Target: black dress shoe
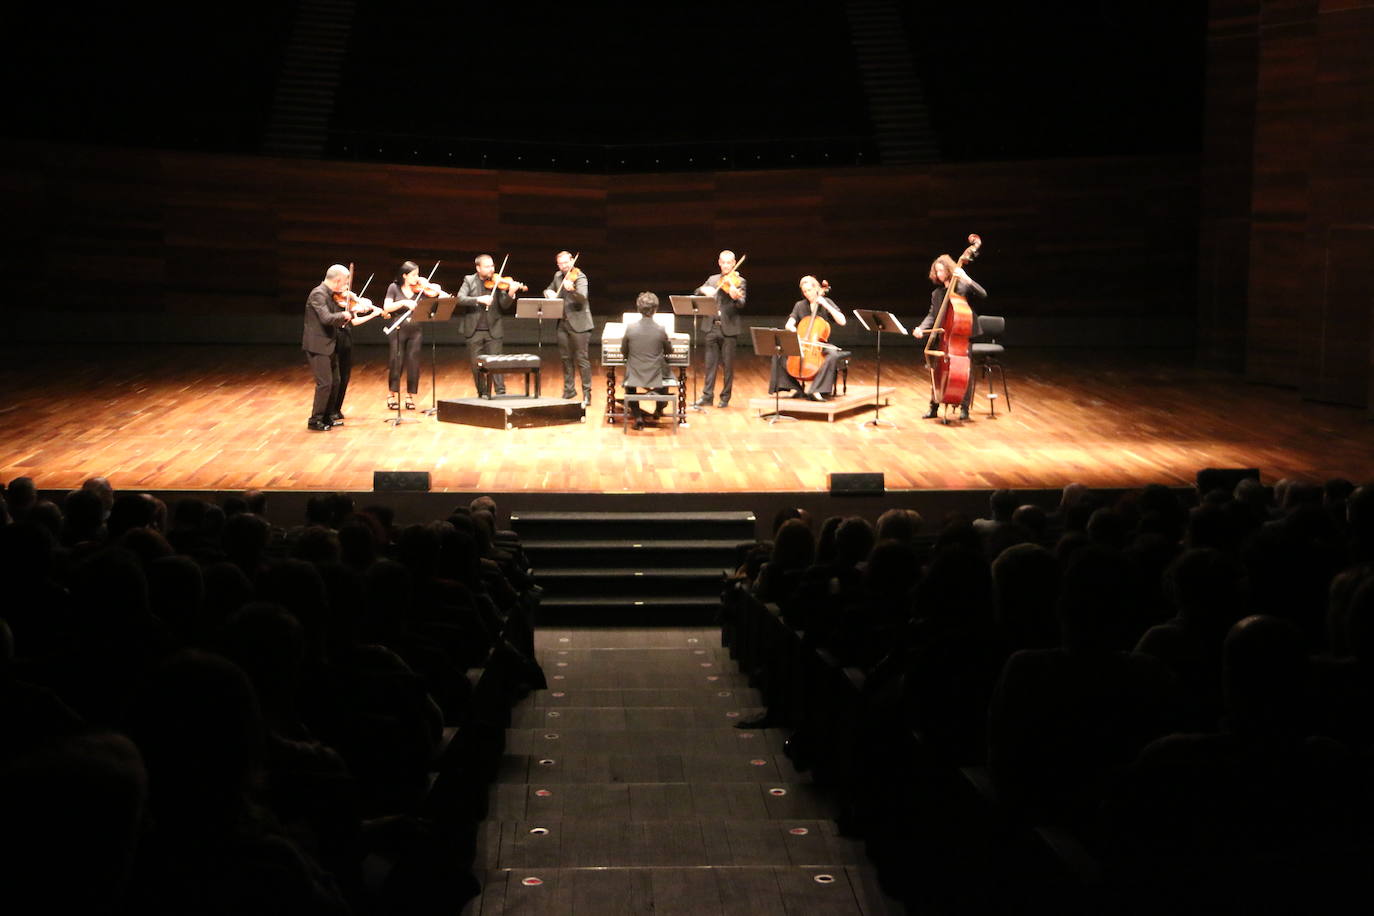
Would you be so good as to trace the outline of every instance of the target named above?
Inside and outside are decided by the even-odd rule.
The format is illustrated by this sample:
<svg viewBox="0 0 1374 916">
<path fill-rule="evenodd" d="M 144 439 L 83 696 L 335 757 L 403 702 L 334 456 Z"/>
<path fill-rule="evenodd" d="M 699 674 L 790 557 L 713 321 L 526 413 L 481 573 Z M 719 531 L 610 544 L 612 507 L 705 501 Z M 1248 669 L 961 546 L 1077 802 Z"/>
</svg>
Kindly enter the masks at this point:
<svg viewBox="0 0 1374 916">
<path fill-rule="evenodd" d="M 575 391 L 570 389 L 566 389 L 562 394 L 562 398 L 566 400 L 570 400 L 575 399 L 577 395 Z"/>
<path fill-rule="evenodd" d="M 344 426 L 344 419 L 343 415 L 339 413 L 329 415 L 327 419 L 330 424 L 334 426 Z"/>
<path fill-rule="evenodd" d="M 970 420 L 970 412 L 968 408 L 961 408 L 959 416 L 960 420 L 965 421 Z"/>
<path fill-rule="evenodd" d="M 728 408 L 729 404 L 729 399 L 721 399 L 718 404 L 719 408 Z"/>
<path fill-rule="evenodd" d="M 632 423 L 633 429 L 638 431 L 643 429 L 645 424 L 642 420 L 637 419 Z"/>
<path fill-rule="evenodd" d="M 939 414 L 939 407 L 935 404 L 931 404 L 928 411 L 923 416 L 924 419 L 928 419 L 937 418 Z"/>
<path fill-rule="evenodd" d="M 695 407 L 710 407 L 712 404 L 712 396 L 703 396 L 693 403 Z"/>
<path fill-rule="evenodd" d="M 590 392 L 584 392 L 583 396 L 582 405 L 585 407 L 590 407 L 591 403 L 591 396 Z"/>
<path fill-rule="evenodd" d="M 307 428 L 312 431 L 327 431 L 333 428 L 333 424 L 328 420 L 316 418 L 308 419 Z"/>
</svg>

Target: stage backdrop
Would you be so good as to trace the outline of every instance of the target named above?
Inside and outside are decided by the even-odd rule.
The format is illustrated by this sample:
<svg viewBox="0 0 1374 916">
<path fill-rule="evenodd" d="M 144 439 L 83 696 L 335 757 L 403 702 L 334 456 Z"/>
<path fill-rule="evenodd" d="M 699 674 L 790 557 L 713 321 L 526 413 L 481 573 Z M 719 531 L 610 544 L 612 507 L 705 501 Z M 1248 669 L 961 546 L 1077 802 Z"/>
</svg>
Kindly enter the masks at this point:
<svg viewBox="0 0 1374 916">
<path fill-rule="evenodd" d="M 603 321 L 631 308 L 636 292 L 686 293 L 712 272 L 721 247 L 746 255 L 752 322 L 778 326 L 798 296 L 797 280 L 808 272 L 830 281 L 841 306 L 889 309 L 919 321 L 929 298 L 928 266 L 938 252 L 959 255 L 971 231 L 986 239 L 982 257 L 972 271 L 993 295 L 986 311 L 1006 316 L 1013 341 L 1041 345 L 1192 345 L 1195 309 L 1198 203 L 1197 160 L 1187 157 L 1121 158 L 899 167 L 618 175 L 563 175 L 7 143 L 0 145 L 0 198 L 11 217 L 1 225 L 12 291 L 4 306 L 18 335 L 32 339 L 298 341 L 302 303 L 329 263 L 357 263 L 358 283 L 375 273 L 369 293 L 381 297 L 397 263 L 409 257 L 428 269 L 441 258 L 437 281 L 455 290 L 478 252 L 511 257 L 508 272 L 542 290 L 559 248 L 579 252 L 592 282 L 594 312 Z M 64 312 L 61 320 L 35 315 L 33 302 Z M 850 327 L 839 340 L 860 343 L 866 339 Z M 357 337 L 383 339 L 375 324 Z"/>
</svg>

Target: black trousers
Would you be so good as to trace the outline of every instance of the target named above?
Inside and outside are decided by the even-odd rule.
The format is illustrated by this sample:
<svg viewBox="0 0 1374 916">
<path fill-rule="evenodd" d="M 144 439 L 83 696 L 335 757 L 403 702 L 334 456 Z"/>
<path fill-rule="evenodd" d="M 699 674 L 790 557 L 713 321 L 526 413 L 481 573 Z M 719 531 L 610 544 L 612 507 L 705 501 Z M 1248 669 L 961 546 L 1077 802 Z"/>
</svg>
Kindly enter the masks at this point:
<svg viewBox="0 0 1374 916">
<path fill-rule="evenodd" d="M 400 325 L 388 338 L 389 360 L 388 391 L 400 392 L 400 379 L 403 368 L 406 376 L 406 391 L 413 395 L 418 393 L 423 330 L 422 326 L 411 320 Z"/>
<path fill-rule="evenodd" d="M 336 404 L 340 387 L 340 374 L 337 354 L 322 354 L 306 351 L 306 359 L 314 377 L 315 385 L 311 416 L 311 420 L 324 420 L 332 411 L 332 406 Z"/>
<path fill-rule="evenodd" d="M 655 409 L 651 415 L 642 410 L 638 400 L 632 400 L 634 393 L 649 393 L 663 395 L 668 394 L 668 388 L 664 387 L 656 388 L 645 388 L 626 384 L 625 389 L 625 404 L 628 415 L 633 420 L 639 420 L 647 416 L 657 418 L 663 415 L 666 402 L 653 402 Z"/>
<path fill-rule="evenodd" d="M 341 413 L 341 407 L 346 395 L 353 365 L 351 339 L 345 340 L 342 330 L 336 342 L 336 349 L 335 354 L 339 375 L 338 387 L 334 397 L 328 407 L 326 417 L 332 417 Z"/>
<path fill-rule="evenodd" d="M 777 391 L 802 390 L 809 394 L 832 395 L 835 389 L 839 366 L 842 356 L 840 351 L 827 351 L 823 361 L 817 373 L 804 384 L 787 372 L 785 358 L 773 357 L 770 375 L 769 394 Z"/>
<path fill-rule="evenodd" d="M 720 401 L 727 402 L 731 399 L 733 383 L 733 366 L 736 343 L 736 337 L 725 335 L 719 323 L 714 323 L 705 335 L 703 346 L 705 353 L 705 376 L 702 387 L 702 399 L 711 400 L 714 391 L 718 368 L 721 372 Z"/>
<path fill-rule="evenodd" d="M 558 345 L 563 367 L 563 397 L 573 397 L 576 395 L 574 369 L 580 374 L 582 391 L 585 396 L 591 391 L 591 366 L 589 358 L 589 332 L 572 331 L 564 322 L 559 322 L 557 330 Z"/>
<path fill-rule="evenodd" d="M 467 341 L 471 369 L 475 388 L 479 397 L 487 394 L 481 375 L 478 370 L 478 357 L 482 355 L 494 355 L 503 353 L 502 340 L 492 336 L 489 330 L 478 329 Z M 494 393 L 502 395 L 506 394 L 504 375 L 492 376 Z"/>
</svg>

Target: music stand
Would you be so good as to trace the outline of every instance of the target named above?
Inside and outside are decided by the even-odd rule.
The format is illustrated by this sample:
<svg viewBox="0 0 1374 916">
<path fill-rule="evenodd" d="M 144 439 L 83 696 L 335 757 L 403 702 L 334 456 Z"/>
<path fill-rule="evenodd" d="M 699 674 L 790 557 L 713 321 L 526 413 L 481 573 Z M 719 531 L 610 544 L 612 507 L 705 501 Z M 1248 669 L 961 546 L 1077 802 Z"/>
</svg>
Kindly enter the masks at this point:
<svg viewBox="0 0 1374 916">
<path fill-rule="evenodd" d="M 515 318 L 527 318 L 537 320 L 537 349 L 542 349 L 542 320 L 549 319 L 557 320 L 564 318 L 564 301 L 560 298 L 547 299 L 546 298 L 517 298 Z"/>
<path fill-rule="evenodd" d="M 890 312 L 865 309 L 856 309 L 852 312 L 864 327 L 877 333 L 875 385 L 875 417 L 862 425 L 879 428 L 885 425 L 895 428 L 895 424 L 880 419 L 881 355 L 881 346 L 882 334 L 895 332 L 904 335 L 908 333 L 899 320 Z"/>
<path fill-rule="evenodd" d="M 750 329 L 756 355 L 773 357 L 784 359 L 789 356 L 801 356 L 799 337 L 796 332 L 784 329 L 755 327 Z M 775 409 L 768 419 L 770 425 L 780 421 L 797 421 L 796 417 L 782 415 L 780 411 L 780 389 L 776 389 L 774 393 L 775 401 Z"/>
<path fill-rule="evenodd" d="M 715 296 L 704 296 L 692 295 L 688 296 L 670 295 L 670 302 L 674 314 L 692 316 L 692 348 L 694 352 L 697 348 L 697 318 L 701 316 L 713 317 L 719 315 L 719 305 Z M 695 365 L 689 358 L 692 368 L 692 395 L 689 409 L 704 413 L 705 409 L 697 404 L 697 394 Z"/>
<path fill-rule="evenodd" d="M 413 322 L 437 322 L 450 320 L 459 302 L 459 297 L 444 297 L 432 300 L 432 306 L 427 310 L 418 307 L 412 317 Z M 431 389 L 432 407 L 423 411 L 426 416 L 437 413 L 437 381 L 436 358 L 436 341 L 431 333 L 431 366 Z"/>
</svg>

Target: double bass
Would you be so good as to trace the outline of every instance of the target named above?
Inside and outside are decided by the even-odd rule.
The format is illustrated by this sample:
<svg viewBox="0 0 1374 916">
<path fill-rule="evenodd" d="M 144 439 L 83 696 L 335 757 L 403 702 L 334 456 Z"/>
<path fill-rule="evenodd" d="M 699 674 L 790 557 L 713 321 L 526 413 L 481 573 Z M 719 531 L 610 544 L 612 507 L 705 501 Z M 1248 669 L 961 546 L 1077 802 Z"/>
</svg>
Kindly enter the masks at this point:
<svg viewBox="0 0 1374 916">
<path fill-rule="evenodd" d="M 802 318 L 797 324 L 796 330 L 799 338 L 800 356 L 787 356 L 786 365 L 787 373 L 799 381 L 807 381 L 815 377 L 824 363 L 826 347 L 822 345 L 827 341 L 831 332 L 831 324 L 820 315 L 820 297 L 829 292 L 830 288 L 828 281 L 821 280 L 818 286 L 817 300 L 812 303 L 813 313 Z"/>
<path fill-rule="evenodd" d="M 959 278 L 952 273 L 943 300 L 924 348 L 925 363 L 931 375 L 932 389 L 932 402 L 936 405 L 962 404 L 970 379 L 970 340 L 974 332 L 974 319 L 973 312 L 964 296 L 957 292 Z M 970 244 L 961 255 L 956 265 L 956 270 L 977 258 L 982 239 L 976 234 L 969 234 L 968 239 Z"/>
</svg>

